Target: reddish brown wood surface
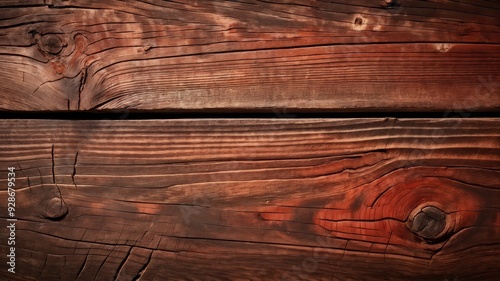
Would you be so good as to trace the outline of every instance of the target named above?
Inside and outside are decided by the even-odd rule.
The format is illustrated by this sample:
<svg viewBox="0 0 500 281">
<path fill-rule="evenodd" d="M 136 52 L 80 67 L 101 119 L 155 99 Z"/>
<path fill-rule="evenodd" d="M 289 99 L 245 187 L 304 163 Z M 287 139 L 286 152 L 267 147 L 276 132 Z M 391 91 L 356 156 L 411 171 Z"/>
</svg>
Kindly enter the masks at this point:
<svg viewBox="0 0 500 281">
<path fill-rule="evenodd" d="M 494 111 L 500 109 L 499 79 L 500 65 L 500 3 L 496 1 L 461 0 L 457 1 L 377 0 L 347 1 L 159 1 L 153 0 L 137 1 L 47 0 L 15 1 L 0 1 L 0 110 L 75 110 L 128 108 L 145 110 L 206 111 L 268 111 L 272 108 L 288 108 L 297 111 L 441 111 L 453 109 Z"/>
<path fill-rule="evenodd" d="M 0 120 L 0 185 L 6 187 L 7 166 L 16 166 L 17 200 L 17 274 L 0 269 L 0 279 L 19 280 L 358 280 L 495 280 L 499 277 L 500 235 L 500 122 L 496 119 L 456 119 L 444 120 L 392 119 L 234 120 L 158 120 L 98 121 Z M 1 266 L 6 267 L 7 233 L 0 231 Z M 0 202 L 6 202 L 7 194 L 2 187 Z M 1 208 L 2 221 L 6 218 L 5 209 Z"/>
</svg>

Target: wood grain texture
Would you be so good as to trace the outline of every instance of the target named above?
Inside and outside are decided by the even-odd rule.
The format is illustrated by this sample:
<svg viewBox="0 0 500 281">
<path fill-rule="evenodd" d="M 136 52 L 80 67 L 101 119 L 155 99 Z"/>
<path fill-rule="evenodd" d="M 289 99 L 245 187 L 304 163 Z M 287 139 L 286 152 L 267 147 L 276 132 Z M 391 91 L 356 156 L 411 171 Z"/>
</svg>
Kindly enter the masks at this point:
<svg viewBox="0 0 500 281">
<path fill-rule="evenodd" d="M 144 120 L 110 121 L 0 120 L 0 186 L 6 186 L 6 168 L 15 165 L 17 176 L 17 275 L 0 270 L 0 279 L 23 280 L 363 280 L 496 280 L 500 273 L 500 124 L 498 119 L 386 119 L 244 120 Z M 6 202 L 7 193 L 1 188 L 0 201 Z M 8 246 L 2 241 L 0 251 L 5 254 Z M 6 233 L 1 231 L 0 240 L 7 241 Z M 5 267 L 6 256 L 2 254 L 0 261 Z"/>
<path fill-rule="evenodd" d="M 500 65 L 500 5 L 499 1 L 471 0 L 450 1 L 384 0 L 290 1 L 166 1 L 148 0 L 142 1 L 42 0 L 20 1 L 0 1 L 0 110 L 104 110 L 124 108 L 146 110 L 196 111 L 268 111 L 273 108 L 288 108 L 297 111 L 439 111 L 451 109 L 493 111 L 500 109 L 499 79 Z"/>
</svg>

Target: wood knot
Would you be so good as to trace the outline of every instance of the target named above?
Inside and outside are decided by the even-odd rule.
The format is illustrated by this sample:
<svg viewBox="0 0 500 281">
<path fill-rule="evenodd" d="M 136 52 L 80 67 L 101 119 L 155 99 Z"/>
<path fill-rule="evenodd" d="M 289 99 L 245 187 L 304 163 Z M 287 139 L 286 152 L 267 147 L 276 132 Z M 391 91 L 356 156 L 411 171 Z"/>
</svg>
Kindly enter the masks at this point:
<svg viewBox="0 0 500 281">
<path fill-rule="evenodd" d="M 65 45 L 63 40 L 59 35 L 55 34 L 47 34 L 43 36 L 42 36 L 40 40 L 40 48 L 44 51 L 50 54 L 55 55 L 59 54 L 61 52 Z"/>
<path fill-rule="evenodd" d="M 64 32 L 58 28 L 52 27 L 42 27 L 28 31 L 29 40 L 37 46 L 38 50 L 48 58 L 52 58 L 52 57 L 60 54 L 68 44 L 68 42 Z"/>
<path fill-rule="evenodd" d="M 356 17 L 354 23 L 355 25 L 360 26 L 363 24 L 363 19 L 360 17 Z"/>
<path fill-rule="evenodd" d="M 418 236 L 422 238 L 429 243 L 436 243 L 446 238 L 447 214 L 440 209 L 434 206 L 427 206 L 420 209 L 416 209 L 410 217 L 410 218 L 407 222 L 407 226 L 411 232 Z"/>
<path fill-rule="evenodd" d="M 53 197 L 46 203 L 45 208 L 43 214 L 44 217 L 53 220 L 58 220 L 63 218 L 68 213 L 68 209 L 67 206 L 64 201 L 61 197 Z"/>
<path fill-rule="evenodd" d="M 367 22 L 368 20 L 364 17 L 360 15 L 356 15 L 353 21 L 353 23 L 352 25 L 354 30 L 365 30 L 367 26 Z"/>
</svg>

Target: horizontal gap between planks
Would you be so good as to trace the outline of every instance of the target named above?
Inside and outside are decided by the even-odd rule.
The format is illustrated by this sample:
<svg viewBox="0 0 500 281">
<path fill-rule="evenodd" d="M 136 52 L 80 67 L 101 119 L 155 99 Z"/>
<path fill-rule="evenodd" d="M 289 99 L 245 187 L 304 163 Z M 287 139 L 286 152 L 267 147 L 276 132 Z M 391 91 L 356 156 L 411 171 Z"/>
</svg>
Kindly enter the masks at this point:
<svg viewBox="0 0 500 281">
<path fill-rule="evenodd" d="M 331 112 L 299 112 L 284 108 L 275 108 L 265 112 L 226 113 L 224 112 L 169 112 L 121 110 L 103 111 L 62 111 L 38 112 L 0 111 L 0 119 L 51 119 L 74 120 L 100 120 L 104 119 L 113 120 L 134 120 L 157 119 L 212 119 L 216 118 L 221 119 L 265 119 L 286 118 L 290 119 L 325 118 L 382 118 L 386 117 L 401 118 L 469 118 L 493 118 L 500 117 L 500 112 L 473 112 L 462 110 L 452 110 L 437 112 Z"/>
</svg>

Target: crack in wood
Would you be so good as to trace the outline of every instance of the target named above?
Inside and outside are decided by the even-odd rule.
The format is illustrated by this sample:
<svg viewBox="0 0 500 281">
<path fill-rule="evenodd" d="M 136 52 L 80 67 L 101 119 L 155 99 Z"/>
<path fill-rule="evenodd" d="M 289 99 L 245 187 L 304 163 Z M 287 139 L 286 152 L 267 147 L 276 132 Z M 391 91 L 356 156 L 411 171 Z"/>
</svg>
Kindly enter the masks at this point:
<svg viewBox="0 0 500 281">
<path fill-rule="evenodd" d="M 76 171 L 76 167 L 78 159 L 78 152 L 79 154 L 78 150 L 75 154 L 75 159 L 73 165 L 73 171 L 71 175 L 71 178 L 73 183 L 75 187 L 76 190 L 77 188 L 77 186 L 75 181 Z"/>
<path fill-rule="evenodd" d="M 77 276 L 76 280 L 80 280 L 81 275 L 85 269 L 85 268 L 87 264 L 88 259 L 90 251 L 90 249 L 85 256 L 85 259 L 77 274 Z"/>
<path fill-rule="evenodd" d="M 77 98 L 78 98 L 77 105 L 77 110 L 80 110 L 81 102 L 81 94 L 85 86 L 86 81 L 87 77 L 87 67 L 84 67 L 81 71 L 79 84 Z"/>
<path fill-rule="evenodd" d="M 152 256 L 155 251 L 156 250 L 151 250 L 148 258 L 147 261 L 139 271 L 136 276 L 132 279 L 133 281 L 137 281 L 141 279 L 142 276 L 146 271 L 151 261 Z"/>
<path fill-rule="evenodd" d="M 51 167 L 52 175 L 52 180 L 54 184 L 56 184 L 55 167 L 55 157 L 54 152 L 55 146 L 56 145 L 52 144 L 51 149 L 51 158 L 52 162 L 50 163 L 52 163 Z"/>
<path fill-rule="evenodd" d="M 95 276 L 94 281 L 97 280 L 98 280 L 99 274 L 100 273 L 102 268 L 106 263 L 106 262 L 111 255 L 114 251 L 115 250 L 117 245 L 112 245 L 113 247 L 113 249 L 109 251 L 109 252 L 99 266 L 99 267 Z"/>
<path fill-rule="evenodd" d="M 123 268 L 129 259 L 131 254 L 132 249 L 134 248 L 133 246 L 129 246 L 128 250 L 125 257 L 124 257 L 119 265 L 113 278 L 113 280 L 118 280 L 118 278 L 120 275 Z"/>
</svg>

